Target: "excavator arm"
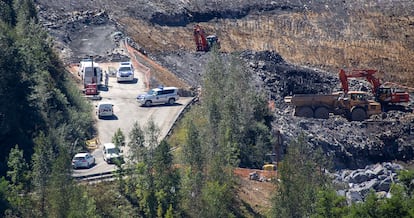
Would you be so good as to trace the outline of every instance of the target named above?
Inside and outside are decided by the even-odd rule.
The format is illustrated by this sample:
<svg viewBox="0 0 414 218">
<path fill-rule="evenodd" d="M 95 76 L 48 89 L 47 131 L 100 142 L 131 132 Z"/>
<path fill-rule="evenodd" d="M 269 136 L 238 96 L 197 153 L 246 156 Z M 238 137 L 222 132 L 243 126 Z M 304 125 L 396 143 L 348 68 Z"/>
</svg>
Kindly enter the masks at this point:
<svg viewBox="0 0 414 218">
<path fill-rule="evenodd" d="M 409 93 L 401 91 L 397 91 L 388 87 L 381 87 L 382 85 L 379 79 L 373 75 L 378 71 L 370 69 L 366 70 L 365 69 L 361 70 L 353 70 L 347 73 L 342 68 L 339 73 L 339 78 L 341 82 L 343 90 L 345 94 L 349 92 L 348 78 L 364 78 L 371 83 L 372 87 L 372 92 L 376 99 L 384 105 L 389 104 L 401 103 L 405 102 L 409 102 Z"/>
<path fill-rule="evenodd" d="M 201 27 L 200 25 L 196 24 L 194 27 L 193 31 L 194 33 L 194 40 L 196 44 L 196 50 L 199 51 L 208 51 L 208 44 L 204 31 Z"/>
<path fill-rule="evenodd" d="M 378 91 L 381 85 L 380 80 L 373 75 L 378 71 L 370 69 L 366 70 L 352 70 L 352 71 L 348 73 L 343 69 L 341 69 L 339 73 L 339 79 L 340 79 L 343 90 L 346 94 L 347 92 L 348 94 L 349 88 L 348 78 L 364 78 L 369 82 L 370 82 L 373 88 L 372 89 L 373 94 L 375 95 Z"/>
</svg>

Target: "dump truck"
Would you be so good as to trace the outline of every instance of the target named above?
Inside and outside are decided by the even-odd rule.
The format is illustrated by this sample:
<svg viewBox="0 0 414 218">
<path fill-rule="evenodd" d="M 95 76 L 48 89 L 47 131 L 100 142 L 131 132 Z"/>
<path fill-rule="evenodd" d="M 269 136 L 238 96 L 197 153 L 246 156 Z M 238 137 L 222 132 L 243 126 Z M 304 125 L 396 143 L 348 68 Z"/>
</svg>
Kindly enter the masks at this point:
<svg viewBox="0 0 414 218">
<path fill-rule="evenodd" d="M 362 121 L 369 118 L 371 115 L 380 114 L 382 113 L 380 103 L 373 100 L 369 100 L 368 93 L 360 91 L 350 91 L 346 94 L 342 93 L 322 94 L 298 94 L 285 97 L 285 102 L 294 106 L 294 116 L 322 119 L 328 119 L 331 113 L 335 115 L 341 115 L 352 121 Z"/>
</svg>

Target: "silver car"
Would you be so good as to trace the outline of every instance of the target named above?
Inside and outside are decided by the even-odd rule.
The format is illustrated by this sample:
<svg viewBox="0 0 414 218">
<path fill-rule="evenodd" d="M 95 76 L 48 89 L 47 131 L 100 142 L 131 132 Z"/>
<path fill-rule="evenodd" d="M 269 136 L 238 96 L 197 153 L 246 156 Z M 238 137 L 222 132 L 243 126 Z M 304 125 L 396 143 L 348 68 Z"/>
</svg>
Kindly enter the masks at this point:
<svg viewBox="0 0 414 218">
<path fill-rule="evenodd" d="M 140 104 L 148 107 L 154 104 L 168 104 L 173 105 L 179 98 L 178 92 L 178 88 L 174 87 L 162 87 L 158 88 L 155 88 L 150 90 L 145 94 L 144 94 L 137 96 L 137 100 Z"/>
<path fill-rule="evenodd" d="M 74 169 L 83 168 L 89 168 L 95 164 L 95 158 L 89 153 L 85 152 L 83 153 L 79 153 L 74 156 L 72 160 L 72 165 Z"/>
</svg>

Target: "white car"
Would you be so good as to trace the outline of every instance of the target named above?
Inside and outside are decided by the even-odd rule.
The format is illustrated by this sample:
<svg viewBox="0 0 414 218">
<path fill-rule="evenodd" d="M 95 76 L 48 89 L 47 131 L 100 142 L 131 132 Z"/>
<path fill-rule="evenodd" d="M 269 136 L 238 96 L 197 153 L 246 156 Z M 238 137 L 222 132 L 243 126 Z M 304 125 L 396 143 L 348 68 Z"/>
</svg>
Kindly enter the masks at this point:
<svg viewBox="0 0 414 218">
<path fill-rule="evenodd" d="M 96 106 L 96 114 L 97 114 L 99 119 L 101 119 L 103 117 L 112 117 L 114 115 L 113 110 L 113 104 L 109 102 L 99 102 Z"/>
<path fill-rule="evenodd" d="M 89 153 L 85 152 L 83 153 L 79 153 L 74 156 L 72 160 L 72 165 L 74 169 L 83 168 L 89 168 L 95 164 L 95 158 Z"/>
<path fill-rule="evenodd" d="M 116 79 L 117 77 L 117 82 L 128 81 L 133 81 L 134 79 L 134 70 L 133 65 L 129 62 L 121 62 L 118 69 Z"/>
<path fill-rule="evenodd" d="M 116 144 L 110 143 L 105 143 L 103 146 L 103 155 L 104 161 L 106 161 L 108 163 L 114 163 L 115 160 L 123 161 L 123 156 L 119 148 L 114 145 Z"/>
<path fill-rule="evenodd" d="M 155 104 L 165 104 L 174 105 L 175 103 L 179 98 L 178 92 L 178 88 L 174 87 L 159 87 L 161 88 L 156 88 L 149 90 L 146 94 L 142 94 L 137 96 L 137 101 L 142 105 L 148 107 Z"/>
</svg>

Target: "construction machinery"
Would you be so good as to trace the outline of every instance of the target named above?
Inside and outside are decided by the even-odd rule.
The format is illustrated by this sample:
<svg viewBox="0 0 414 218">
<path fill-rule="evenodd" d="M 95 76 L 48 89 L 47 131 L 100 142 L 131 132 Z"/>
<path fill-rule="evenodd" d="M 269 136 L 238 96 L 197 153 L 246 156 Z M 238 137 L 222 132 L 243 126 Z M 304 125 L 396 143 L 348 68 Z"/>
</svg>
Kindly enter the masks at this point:
<svg viewBox="0 0 414 218">
<path fill-rule="evenodd" d="M 220 42 L 217 36 L 215 35 L 210 35 L 206 36 L 204 31 L 200 25 L 196 24 L 194 27 L 193 31 L 195 44 L 196 44 L 196 51 L 202 51 L 207 52 L 211 50 L 213 46 L 216 46 L 218 48 L 220 48 Z"/>
<path fill-rule="evenodd" d="M 292 104 L 295 108 L 294 116 L 323 119 L 328 119 L 330 114 L 341 115 L 352 121 L 363 121 L 373 115 L 382 113 L 380 104 L 373 100 L 369 100 L 368 93 L 360 91 L 349 91 L 346 96 L 341 92 L 330 94 L 302 94 L 285 97 L 285 102 Z"/>
<path fill-rule="evenodd" d="M 365 78 L 372 86 L 372 92 L 375 97 L 376 101 L 378 101 L 381 105 L 383 110 L 386 111 L 392 109 L 400 108 L 396 104 L 409 102 L 409 94 L 405 91 L 393 88 L 388 87 L 384 87 L 381 83 L 379 79 L 374 76 L 377 70 L 368 69 L 352 70 L 349 72 L 347 72 L 342 68 L 339 73 L 339 78 L 341 82 L 344 93 L 347 94 L 349 91 L 349 87 L 348 78 Z"/>
</svg>

